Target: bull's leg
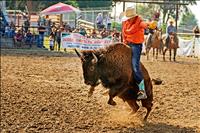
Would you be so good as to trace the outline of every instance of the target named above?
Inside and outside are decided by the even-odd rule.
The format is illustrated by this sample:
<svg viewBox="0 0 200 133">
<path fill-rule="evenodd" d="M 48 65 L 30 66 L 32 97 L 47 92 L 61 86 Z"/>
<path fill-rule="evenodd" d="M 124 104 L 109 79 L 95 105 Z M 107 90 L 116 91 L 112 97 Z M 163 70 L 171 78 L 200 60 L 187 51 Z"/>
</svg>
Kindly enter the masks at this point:
<svg viewBox="0 0 200 133">
<path fill-rule="evenodd" d="M 116 105 L 116 103 L 113 99 L 116 95 L 117 93 L 114 89 L 110 89 L 109 92 L 109 99 L 107 103 L 114 106 Z"/>
<path fill-rule="evenodd" d="M 136 113 L 139 108 L 138 103 L 137 105 L 136 100 L 126 100 L 126 101 L 131 108 L 132 110 L 131 114 L 132 114 Z"/>
<path fill-rule="evenodd" d="M 169 57 L 170 55 L 169 59 L 171 62 L 171 49 L 169 49 Z"/>
<path fill-rule="evenodd" d="M 149 99 L 144 99 L 146 100 L 142 100 L 142 106 L 146 108 L 147 110 L 147 112 L 144 118 L 144 121 L 147 121 L 147 119 L 152 109 L 153 104 L 151 100 L 150 102 Z"/>
<path fill-rule="evenodd" d="M 93 95 L 94 89 L 96 87 L 92 86 L 91 86 L 88 93 L 88 97 L 91 97 Z"/>
<path fill-rule="evenodd" d="M 176 57 L 177 49 L 175 47 L 174 52 L 174 56 L 173 60 L 176 61 Z"/>
</svg>

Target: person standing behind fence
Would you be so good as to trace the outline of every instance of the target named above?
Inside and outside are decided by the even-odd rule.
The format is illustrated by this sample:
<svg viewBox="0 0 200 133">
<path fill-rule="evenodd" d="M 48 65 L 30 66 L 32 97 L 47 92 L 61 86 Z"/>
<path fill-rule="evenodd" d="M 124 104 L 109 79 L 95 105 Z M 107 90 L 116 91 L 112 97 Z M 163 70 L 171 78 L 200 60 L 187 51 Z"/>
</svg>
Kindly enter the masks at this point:
<svg viewBox="0 0 200 133">
<path fill-rule="evenodd" d="M 49 43 L 51 52 L 52 51 L 54 50 L 54 34 L 52 32 L 49 37 Z"/>
<path fill-rule="evenodd" d="M 30 23 L 28 17 L 24 22 L 24 30 L 26 34 L 30 26 Z"/>
<path fill-rule="evenodd" d="M 111 27 L 111 19 L 109 13 L 107 16 L 106 14 L 105 21 L 107 30 L 110 31 Z"/>
<path fill-rule="evenodd" d="M 28 46 L 29 44 L 30 49 L 32 47 L 33 37 L 32 33 L 31 33 L 29 29 L 28 31 L 25 35 L 25 42 Z"/>
<path fill-rule="evenodd" d="M 60 51 L 61 41 L 61 28 L 58 28 L 56 32 L 56 39 L 58 46 L 58 51 Z"/>
<path fill-rule="evenodd" d="M 96 18 L 96 22 L 97 28 L 100 32 L 101 27 L 102 29 L 103 23 L 103 18 L 101 13 L 100 12 Z"/>
<path fill-rule="evenodd" d="M 5 35 L 6 37 L 10 37 L 10 28 L 9 24 L 6 24 L 5 29 Z"/>
<path fill-rule="evenodd" d="M 44 41 L 44 34 L 46 30 L 44 26 L 43 25 L 42 23 L 41 26 L 38 27 L 39 37 L 39 42 L 38 47 L 40 48 L 44 48 L 44 43 L 43 45 Z"/>
<path fill-rule="evenodd" d="M 200 34 L 200 30 L 198 26 L 195 26 L 193 30 L 194 35 L 195 33 L 195 38 L 199 38 L 200 35 L 196 35 L 196 34 Z"/>
</svg>

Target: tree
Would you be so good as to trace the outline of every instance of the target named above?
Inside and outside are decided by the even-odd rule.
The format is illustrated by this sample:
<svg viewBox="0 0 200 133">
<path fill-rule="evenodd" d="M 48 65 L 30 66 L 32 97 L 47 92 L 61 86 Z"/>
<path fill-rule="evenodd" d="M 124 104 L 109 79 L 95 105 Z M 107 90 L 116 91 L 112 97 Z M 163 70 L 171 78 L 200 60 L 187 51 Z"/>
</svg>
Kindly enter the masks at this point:
<svg viewBox="0 0 200 133">
<path fill-rule="evenodd" d="M 78 4 L 76 0 L 50 0 L 52 1 L 44 0 L 39 0 L 41 1 L 37 0 L 38 1 L 30 0 L 8 0 L 10 1 L 6 1 L 7 9 L 13 10 L 17 9 L 20 10 L 25 11 L 27 5 L 28 4 L 26 3 L 31 1 L 32 4 L 30 4 L 34 7 L 32 7 L 33 11 L 36 11 L 37 12 L 42 10 L 50 6 L 59 2 L 62 2 L 73 6 L 78 7 Z M 36 7 L 38 8 L 33 8 Z"/>
<path fill-rule="evenodd" d="M 187 12 L 184 14 L 183 15 L 180 22 L 180 27 L 187 27 L 191 28 L 191 29 L 197 25 L 197 19 L 196 19 L 194 14 L 193 13 L 189 11 L 190 12 Z"/>
<path fill-rule="evenodd" d="M 196 0 L 179 0 L 173 1 L 167 0 L 163 0 L 165 4 L 161 5 L 160 6 L 161 9 L 163 13 L 163 23 L 167 23 L 168 19 L 169 21 L 170 16 L 174 18 L 175 18 L 176 14 L 176 7 L 175 5 L 179 3 L 186 4 L 196 4 Z M 188 9 L 186 5 L 180 5 L 179 8 L 180 9 L 186 11 L 184 12 L 188 12 Z M 167 2 L 172 2 L 175 4 L 170 4 Z"/>
</svg>

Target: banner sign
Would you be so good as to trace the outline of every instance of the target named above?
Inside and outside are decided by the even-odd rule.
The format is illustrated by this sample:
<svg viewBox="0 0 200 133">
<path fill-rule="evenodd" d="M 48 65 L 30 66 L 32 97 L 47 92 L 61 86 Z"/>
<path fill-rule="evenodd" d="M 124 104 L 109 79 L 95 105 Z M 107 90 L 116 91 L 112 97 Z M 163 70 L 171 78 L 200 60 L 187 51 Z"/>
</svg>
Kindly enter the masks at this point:
<svg viewBox="0 0 200 133">
<path fill-rule="evenodd" d="M 186 40 L 179 38 L 179 48 L 177 50 L 177 55 L 190 56 L 196 56 L 196 57 L 200 56 L 200 38 L 196 38 L 194 37 L 190 40 Z"/>
<path fill-rule="evenodd" d="M 78 33 L 67 33 L 63 32 L 62 34 L 61 32 L 61 40 L 62 48 L 75 48 L 84 49 L 84 50 L 101 48 L 107 46 L 112 43 L 112 40 L 110 38 L 100 39 L 96 39 L 88 38 Z"/>
</svg>

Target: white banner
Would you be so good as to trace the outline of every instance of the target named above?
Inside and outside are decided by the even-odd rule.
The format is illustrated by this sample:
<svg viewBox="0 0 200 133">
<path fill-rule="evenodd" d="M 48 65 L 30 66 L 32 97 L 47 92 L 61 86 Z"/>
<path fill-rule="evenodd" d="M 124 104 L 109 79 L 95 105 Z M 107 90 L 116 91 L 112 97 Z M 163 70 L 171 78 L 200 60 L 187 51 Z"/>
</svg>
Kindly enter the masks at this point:
<svg viewBox="0 0 200 133">
<path fill-rule="evenodd" d="M 183 55 L 188 56 L 193 55 L 193 41 L 194 43 L 193 39 L 191 40 L 186 40 L 179 38 L 179 48 L 177 50 L 177 55 Z"/>
<path fill-rule="evenodd" d="M 194 37 L 190 40 L 186 40 L 179 38 L 179 47 L 177 51 L 177 55 L 190 56 L 200 56 L 200 38 L 196 38 Z"/>
<path fill-rule="evenodd" d="M 194 42 L 195 40 L 194 45 L 195 43 L 194 50 L 194 56 L 199 56 L 200 58 L 200 38 L 195 38 Z"/>
<path fill-rule="evenodd" d="M 112 43 L 112 40 L 110 38 L 100 39 L 96 39 L 88 38 L 78 33 L 64 33 L 64 31 L 61 35 L 61 43 L 63 48 L 71 48 L 88 49 L 94 49 L 101 48 L 107 46 Z"/>
</svg>

